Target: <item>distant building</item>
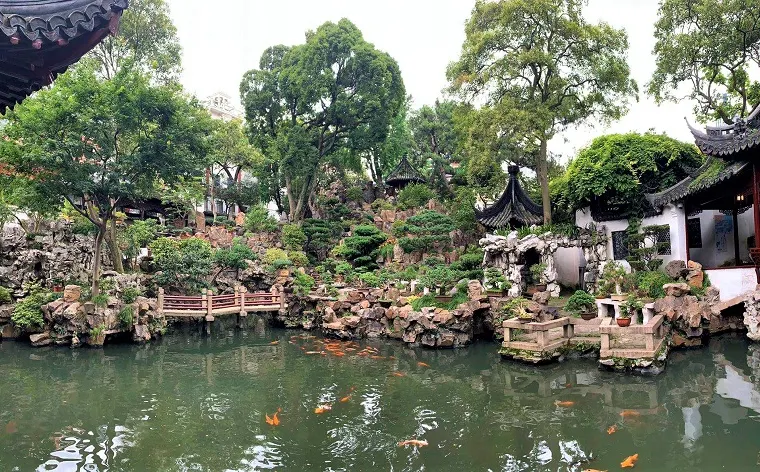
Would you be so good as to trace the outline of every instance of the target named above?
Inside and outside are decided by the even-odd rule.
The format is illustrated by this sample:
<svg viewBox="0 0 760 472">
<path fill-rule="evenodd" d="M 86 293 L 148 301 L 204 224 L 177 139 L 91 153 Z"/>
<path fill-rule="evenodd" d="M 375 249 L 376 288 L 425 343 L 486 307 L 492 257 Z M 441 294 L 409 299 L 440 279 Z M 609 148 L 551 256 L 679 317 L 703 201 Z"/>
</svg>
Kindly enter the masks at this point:
<svg viewBox="0 0 760 472">
<path fill-rule="evenodd" d="M 232 97 L 222 92 L 218 92 L 206 98 L 202 103 L 204 107 L 208 110 L 213 118 L 225 121 L 230 121 L 234 119 L 238 119 L 242 120 L 244 116 L 243 110 L 234 104 Z"/>
</svg>

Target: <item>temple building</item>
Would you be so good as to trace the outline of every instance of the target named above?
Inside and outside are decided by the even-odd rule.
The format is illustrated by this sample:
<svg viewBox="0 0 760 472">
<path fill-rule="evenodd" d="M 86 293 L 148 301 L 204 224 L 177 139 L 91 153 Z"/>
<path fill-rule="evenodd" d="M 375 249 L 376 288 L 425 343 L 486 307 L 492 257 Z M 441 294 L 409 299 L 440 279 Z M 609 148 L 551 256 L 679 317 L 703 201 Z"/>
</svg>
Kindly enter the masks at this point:
<svg viewBox="0 0 760 472">
<path fill-rule="evenodd" d="M 489 230 L 505 229 L 509 228 L 513 229 L 535 225 L 541 225 L 543 221 L 543 210 L 541 205 L 534 203 L 523 189 L 518 179 L 519 167 L 515 165 L 508 166 L 509 179 L 506 189 L 496 202 L 482 210 L 476 209 L 476 219 Z"/>
<path fill-rule="evenodd" d="M 0 0 L 0 113 L 20 102 L 28 96 L 53 82 L 55 78 L 103 40 L 107 35 L 116 33 L 122 13 L 128 6 L 128 0 Z"/>
<path fill-rule="evenodd" d="M 416 183 L 422 184 L 426 182 L 426 180 L 423 176 L 409 161 L 407 155 L 405 155 L 394 169 L 389 174 L 385 181 L 385 185 L 388 187 L 388 193 L 392 195 L 397 193 L 409 184 Z"/>
</svg>

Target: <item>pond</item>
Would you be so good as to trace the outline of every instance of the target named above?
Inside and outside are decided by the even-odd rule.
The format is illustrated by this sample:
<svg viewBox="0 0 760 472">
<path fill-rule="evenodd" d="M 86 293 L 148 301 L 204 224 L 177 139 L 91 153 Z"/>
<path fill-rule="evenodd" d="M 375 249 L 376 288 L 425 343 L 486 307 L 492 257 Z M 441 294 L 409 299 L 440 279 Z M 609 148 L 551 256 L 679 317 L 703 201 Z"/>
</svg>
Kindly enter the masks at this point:
<svg viewBox="0 0 760 472">
<path fill-rule="evenodd" d="M 248 331 L 223 330 L 207 338 L 190 329 L 146 346 L 108 345 L 103 350 L 34 349 L 16 341 L 0 343 L 0 471 L 246 471 L 274 469 L 300 471 L 579 471 L 586 468 L 618 470 L 624 458 L 638 453 L 637 471 L 757 471 L 760 458 L 760 346 L 752 346 L 739 337 L 718 337 L 705 349 L 673 353 L 666 372 L 655 379 L 600 372 L 594 360 L 576 360 L 541 368 L 500 361 L 495 343 L 479 343 L 467 349 L 447 351 L 416 350 L 391 342 L 326 343 L 320 338 L 303 338 L 303 332 L 270 329 L 260 323 Z M 398 446 L 409 438 L 427 442 L 427 446 Z M 264 421 L 278 411 L 278 427 Z M 314 410 L 326 404 L 332 407 L 318 415 Z"/>
</svg>

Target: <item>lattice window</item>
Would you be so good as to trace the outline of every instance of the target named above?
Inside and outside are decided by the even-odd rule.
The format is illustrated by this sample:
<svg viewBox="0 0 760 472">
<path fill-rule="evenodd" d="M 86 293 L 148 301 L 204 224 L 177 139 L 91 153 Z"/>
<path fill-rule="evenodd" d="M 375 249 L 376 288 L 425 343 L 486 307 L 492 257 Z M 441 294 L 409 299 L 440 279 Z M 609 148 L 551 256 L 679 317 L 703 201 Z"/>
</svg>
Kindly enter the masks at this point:
<svg viewBox="0 0 760 472">
<path fill-rule="evenodd" d="M 613 253 L 613 258 L 616 260 L 624 260 L 629 256 L 627 240 L 627 235 L 626 231 L 612 231 Z"/>
<path fill-rule="evenodd" d="M 671 248 L 670 225 L 663 225 L 663 227 L 658 229 L 656 233 L 655 232 L 656 243 L 658 246 L 658 255 L 671 255 Z"/>
<path fill-rule="evenodd" d="M 687 240 L 689 248 L 701 248 L 703 247 L 701 231 L 701 222 L 700 218 L 689 218 L 687 221 L 687 232 L 688 236 Z"/>
</svg>

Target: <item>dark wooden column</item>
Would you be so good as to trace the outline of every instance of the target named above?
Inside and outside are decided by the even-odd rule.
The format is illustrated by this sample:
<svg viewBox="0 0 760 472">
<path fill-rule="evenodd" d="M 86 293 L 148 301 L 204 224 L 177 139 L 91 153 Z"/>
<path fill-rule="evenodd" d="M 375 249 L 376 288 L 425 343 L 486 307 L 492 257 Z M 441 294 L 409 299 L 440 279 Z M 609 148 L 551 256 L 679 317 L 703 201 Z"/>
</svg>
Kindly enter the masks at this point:
<svg viewBox="0 0 760 472">
<path fill-rule="evenodd" d="M 756 269 L 757 282 L 760 283 L 760 267 L 757 260 L 756 262 L 757 253 L 760 253 L 760 173 L 760 169 L 756 161 L 753 165 L 753 179 L 752 184 L 754 227 L 755 232 L 754 236 L 755 244 L 755 248 L 750 248 L 749 250 L 752 261 Z"/>
<path fill-rule="evenodd" d="M 739 235 L 738 214 L 738 210 L 735 199 L 734 201 L 734 206 L 732 210 L 733 228 L 733 233 L 735 262 L 736 266 L 740 266 L 741 264 L 739 245 Z"/>
</svg>

